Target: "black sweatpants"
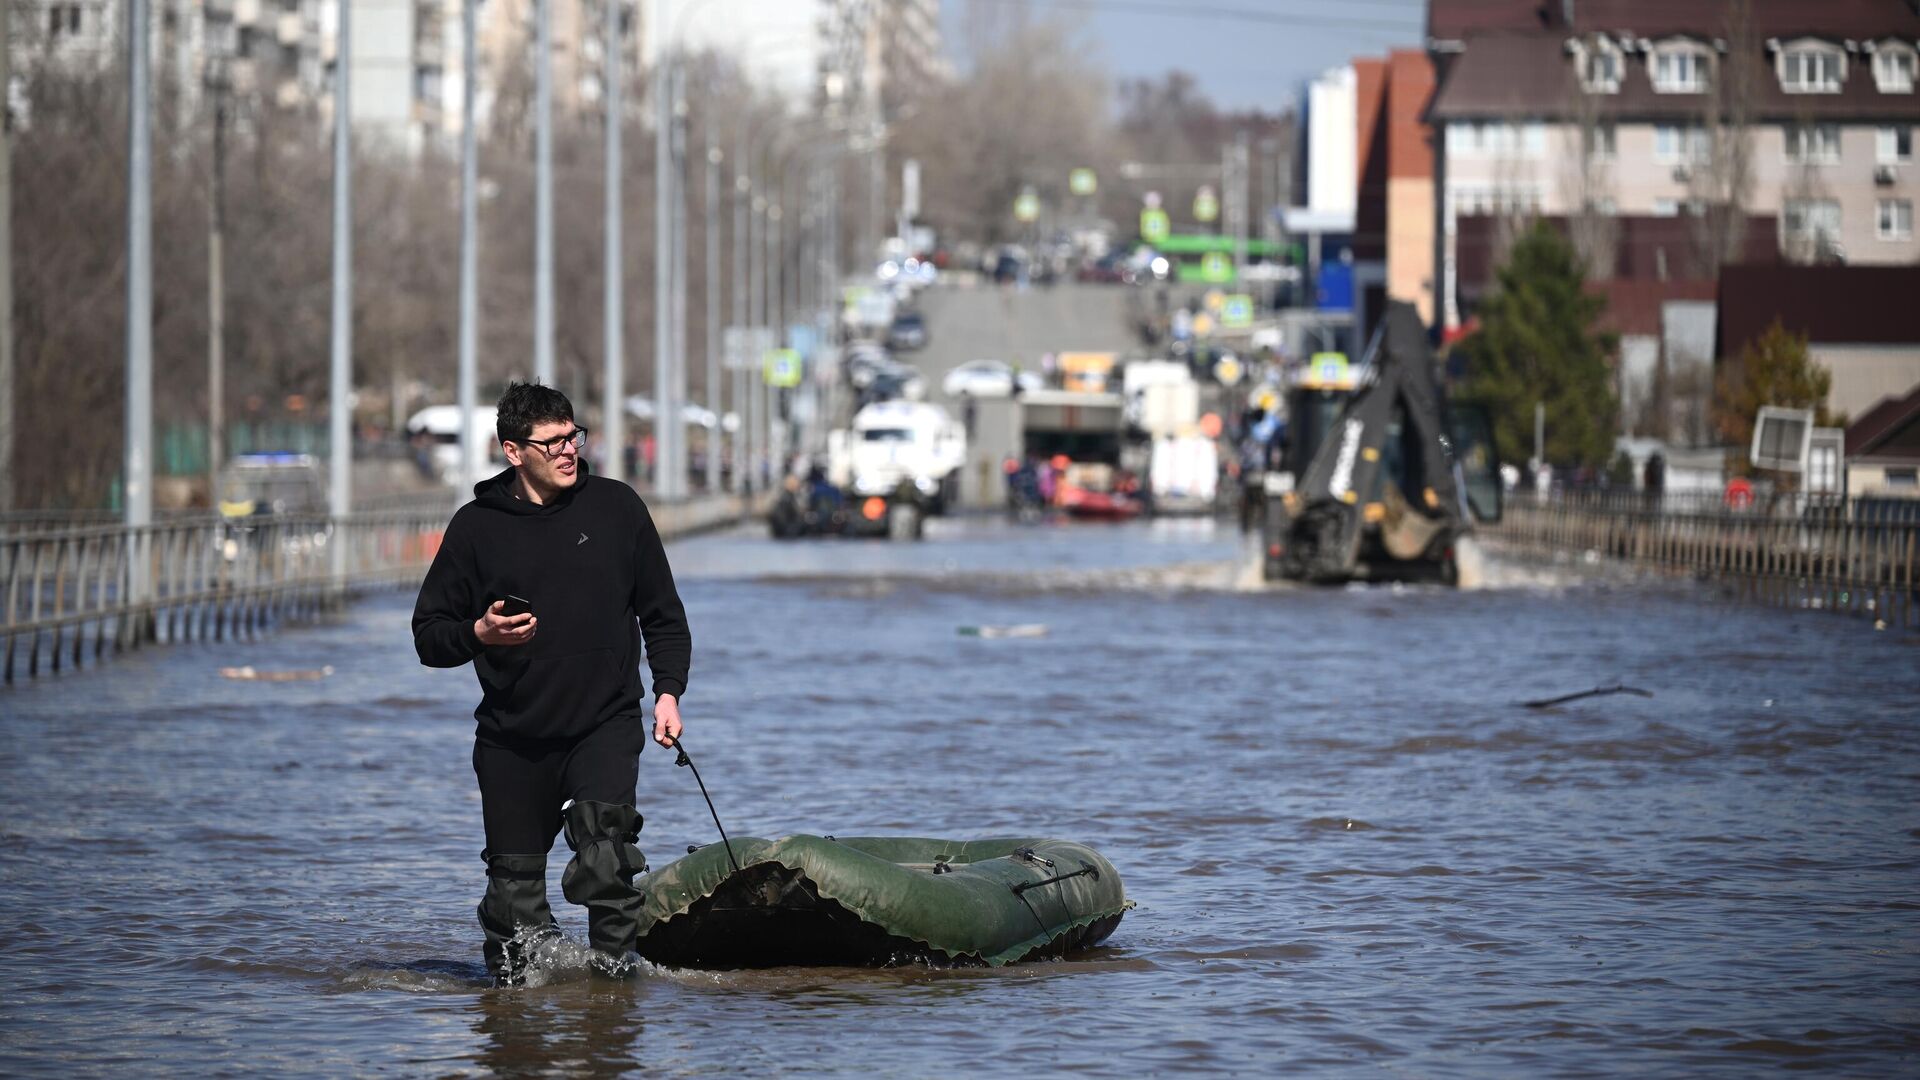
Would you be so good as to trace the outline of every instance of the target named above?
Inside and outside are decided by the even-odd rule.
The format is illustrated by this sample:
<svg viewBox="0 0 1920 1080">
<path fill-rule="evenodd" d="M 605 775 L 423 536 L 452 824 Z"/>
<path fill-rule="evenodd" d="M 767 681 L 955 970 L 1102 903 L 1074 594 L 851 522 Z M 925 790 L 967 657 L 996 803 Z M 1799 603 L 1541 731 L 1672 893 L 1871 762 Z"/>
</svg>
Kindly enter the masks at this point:
<svg viewBox="0 0 1920 1080">
<path fill-rule="evenodd" d="M 644 716 L 616 717 L 576 740 L 527 742 L 503 740 L 481 732 L 476 738 L 472 761 L 481 791 L 487 851 L 496 854 L 541 855 L 548 853 L 562 826 L 562 805 L 570 799 L 634 806 L 639 755 L 647 742 L 648 727 Z"/>
</svg>

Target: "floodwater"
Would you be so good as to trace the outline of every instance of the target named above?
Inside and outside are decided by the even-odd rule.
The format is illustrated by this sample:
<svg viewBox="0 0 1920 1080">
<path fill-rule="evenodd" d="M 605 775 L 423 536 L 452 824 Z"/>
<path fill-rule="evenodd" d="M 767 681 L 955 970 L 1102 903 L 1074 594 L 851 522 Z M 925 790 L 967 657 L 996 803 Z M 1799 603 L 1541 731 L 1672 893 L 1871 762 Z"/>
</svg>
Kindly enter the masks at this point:
<svg viewBox="0 0 1920 1080">
<path fill-rule="evenodd" d="M 1920 682 L 1915 640 L 1830 616 L 1734 606 L 1704 591 L 1630 579 L 1513 572 L 1478 591 L 1388 587 L 1265 591 L 1238 586 L 1236 536 L 1205 524 L 1056 528 L 938 522 L 926 543 L 773 543 L 748 530 L 673 545 L 697 644 L 686 739 L 731 834 L 1045 835 L 1080 840 L 1109 856 L 1138 905 L 1104 947 L 1070 959 L 991 970 L 787 970 L 711 973 L 647 969 L 632 983 L 605 983 L 564 961 L 525 990 L 487 987 L 472 910 L 483 885 L 479 807 L 469 765 L 472 673 L 421 669 L 408 642 L 409 595 L 376 595 L 330 622 L 249 643 L 170 646 L 0 692 L 0 1074 L 609 1075 L 625 1072 L 906 1074 L 1310 1071 L 1359 1075 L 1723 1074 L 1801 1066 L 1853 1076 L 1914 1074 L 1920 1065 Z M 643 846 L 657 865 L 715 833 L 691 776 L 655 748 L 642 759 Z M 1617 682 L 1649 690 L 1532 712 L 1514 703 Z M 309 682 L 230 682 L 220 667 L 334 670 Z M 960 628 L 1044 623 L 1044 638 L 981 639 Z M 556 907 L 575 942 L 585 921 L 553 888 Z"/>
</svg>

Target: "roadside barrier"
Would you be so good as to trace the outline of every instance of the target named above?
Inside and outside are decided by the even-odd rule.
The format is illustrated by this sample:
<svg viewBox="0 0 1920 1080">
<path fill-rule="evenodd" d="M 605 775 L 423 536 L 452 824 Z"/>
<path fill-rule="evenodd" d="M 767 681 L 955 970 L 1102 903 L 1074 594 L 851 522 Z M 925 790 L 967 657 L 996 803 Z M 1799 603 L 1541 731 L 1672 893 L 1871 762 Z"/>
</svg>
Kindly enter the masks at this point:
<svg viewBox="0 0 1920 1080">
<path fill-rule="evenodd" d="M 1901 630 L 1920 628 L 1920 593 L 1916 593 L 1916 562 L 1920 560 L 1920 500 L 1877 498 L 1810 500 L 1790 496 L 1733 509 L 1718 493 L 1697 499 L 1670 496 L 1656 501 L 1634 493 L 1620 495 L 1575 493 L 1542 498 L 1509 496 L 1501 523 L 1484 528 L 1484 535 L 1498 544 L 1528 553 L 1588 552 L 1702 578 L 1727 580 L 1740 598 L 1770 605 L 1862 615 Z"/>
<path fill-rule="evenodd" d="M 6 529 L 0 536 L 0 678 L 6 682 L 84 664 L 150 643 L 251 637 L 278 624 L 311 618 L 358 593 L 416 583 L 429 565 L 447 519 L 444 509 L 431 511 L 358 513 L 336 521 L 323 515 L 279 515 L 230 521 L 210 516 L 175 519 L 137 528 L 108 524 Z"/>
<path fill-rule="evenodd" d="M 417 585 L 438 550 L 451 508 L 429 498 L 430 507 L 360 511 L 337 520 L 324 515 L 273 514 L 231 520 L 205 513 L 173 515 L 139 528 L 129 528 L 96 511 L 0 514 L 0 683 L 79 667 L 148 644 L 250 638 L 280 625 L 309 620 L 366 592 Z M 765 510 L 769 498 L 715 495 L 650 506 L 660 535 L 667 540 L 729 525 Z"/>
</svg>

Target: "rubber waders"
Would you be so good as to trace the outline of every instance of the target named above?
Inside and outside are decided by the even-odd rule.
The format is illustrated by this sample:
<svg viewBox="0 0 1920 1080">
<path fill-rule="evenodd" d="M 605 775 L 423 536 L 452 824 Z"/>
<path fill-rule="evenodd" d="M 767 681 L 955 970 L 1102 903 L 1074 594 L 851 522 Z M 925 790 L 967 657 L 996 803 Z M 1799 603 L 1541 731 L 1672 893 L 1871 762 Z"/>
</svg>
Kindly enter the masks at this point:
<svg viewBox="0 0 1920 1080">
<path fill-rule="evenodd" d="M 635 876 L 647 870 L 641 850 L 635 845 L 644 820 L 633 806 L 576 800 L 566 809 L 564 835 L 575 855 L 563 872 L 562 891 L 567 901 L 587 907 L 593 969 L 603 974 L 622 975 L 633 970 L 628 958 L 635 946 L 644 895 L 632 884 Z"/>
<path fill-rule="evenodd" d="M 487 966 L 498 984 L 516 986 L 525 983 L 527 967 L 536 942 L 559 931 L 546 896 L 546 855 L 497 854 L 482 852 L 487 865 L 488 886 L 477 913 L 485 935 L 484 952 Z"/>
</svg>

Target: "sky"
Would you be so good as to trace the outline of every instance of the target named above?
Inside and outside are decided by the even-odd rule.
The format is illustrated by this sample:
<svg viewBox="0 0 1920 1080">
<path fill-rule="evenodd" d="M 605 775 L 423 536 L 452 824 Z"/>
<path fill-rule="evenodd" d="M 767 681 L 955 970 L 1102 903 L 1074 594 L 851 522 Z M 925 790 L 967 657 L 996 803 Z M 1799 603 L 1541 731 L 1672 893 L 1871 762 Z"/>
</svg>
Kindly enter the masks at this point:
<svg viewBox="0 0 1920 1080">
<path fill-rule="evenodd" d="M 943 29 L 958 63 L 967 62 L 958 52 L 965 35 L 961 31 L 969 6 L 1028 2 L 1037 12 L 1051 7 L 1080 22 L 1114 78 L 1156 77 L 1176 68 L 1196 77 L 1199 87 L 1216 105 L 1230 109 L 1257 108 L 1275 112 L 1292 104 L 1304 79 L 1361 55 L 1381 54 L 1391 47 L 1421 47 L 1425 0 L 942 0 Z"/>
<path fill-rule="evenodd" d="M 1040 12 L 1051 9 L 1083 26 L 1085 39 L 1115 78 L 1157 77 L 1174 68 L 1188 72 L 1215 104 L 1229 109 L 1258 108 L 1275 112 L 1292 104 L 1304 79 L 1359 55 L 1382 54 L 1388 47 L 1420 47 L 1426 0 L 941 0 L 942 20 L 950 57 L 964 69 L 964 24 L 971 6 L 1025 4 Z M 814 29 L 820 10 L 817 0 L 663 0 L 668 34 L 695 48 L 710 46 L 751 52 L 755 69 L 785 93 L 804 98 L 813 76 L 817 40 Z"/>
</svg>

